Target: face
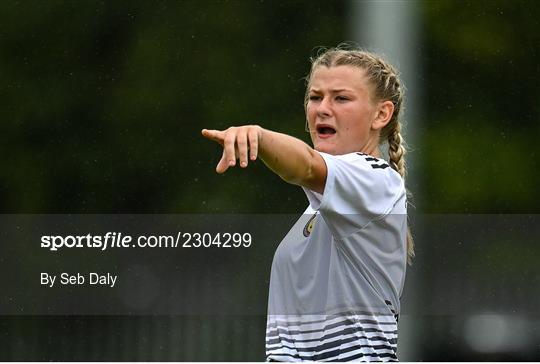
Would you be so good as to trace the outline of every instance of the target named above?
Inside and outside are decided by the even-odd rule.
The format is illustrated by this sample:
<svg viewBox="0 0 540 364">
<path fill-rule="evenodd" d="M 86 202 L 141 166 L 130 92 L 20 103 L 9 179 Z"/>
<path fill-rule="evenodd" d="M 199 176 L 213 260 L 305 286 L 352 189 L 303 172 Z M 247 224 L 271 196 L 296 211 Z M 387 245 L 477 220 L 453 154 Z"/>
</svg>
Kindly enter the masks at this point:
<svg viewBox="0 0 540 364">
<path fill-rule="evenodd" d="M 306 108 L 306 114 L 313 144 L 316 150 L 334 155 L 339 155 L 354 152 L 363 152 L 372 155 L 376 154 L 378 143 L 378 131 L 372 127 L 377 117 L 377 105 L 371 99 L 371 90 L 364 70 L 353 66 L 340 66 L 332 67 L 318 66 L 312 75 L 308 91 L 308 100 Z"/>
</svg>

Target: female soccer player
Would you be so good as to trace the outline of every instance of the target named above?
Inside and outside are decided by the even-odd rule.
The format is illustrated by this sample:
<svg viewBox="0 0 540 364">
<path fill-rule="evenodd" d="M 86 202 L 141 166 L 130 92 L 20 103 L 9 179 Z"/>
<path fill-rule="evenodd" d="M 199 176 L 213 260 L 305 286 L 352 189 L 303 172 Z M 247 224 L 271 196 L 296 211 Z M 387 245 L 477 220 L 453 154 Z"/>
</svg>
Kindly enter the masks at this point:
<svg viewBox="0 0 540 364">
<path fill-rule="evenodd" d="M 404 149 L 400 121 L 403 99 L 403 88 L 394 68 L 378 56 L 365 51 L 334 48 L 326 51 L 313 60 L 307 83 L 305 110 L 313 148 L 298 139 L 254 125 L 231 127 L 226 130 L 203 130 L 202 135 L 223 145 L 223 155 L 216 168 L 219 174 L 238 163 L 244 168 L 258 157 L 285 181 L 303 187 L 309 202 L 308 208 L 279 245 L 274 257 L 271 274 L 266 337 L 267 361 L 397 361 L 397 324 L 407 259 L 413 256 L 412 241 L 407 229 Z M 388 143 L 388 162 L 382 158 L 379 146 Z"/>
</svg>

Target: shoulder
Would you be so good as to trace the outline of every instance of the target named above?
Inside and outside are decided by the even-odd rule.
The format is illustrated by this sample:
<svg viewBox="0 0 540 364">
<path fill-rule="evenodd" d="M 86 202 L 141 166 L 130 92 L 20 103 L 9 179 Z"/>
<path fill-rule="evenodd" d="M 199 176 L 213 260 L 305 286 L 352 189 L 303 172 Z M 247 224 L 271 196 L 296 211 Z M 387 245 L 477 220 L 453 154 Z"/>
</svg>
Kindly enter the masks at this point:
<svg viewBox="0 0 540 364">
<path fill-rule="evenodd" d="M 390 205 L 397 200 L 400 195 L 405 194 L 404 181 L 397 171 L 391 168 L 388 162 L 381 158 L 377 158 L 366 154 L 356 152 L 342 155 L 332 155 L 321 153 L 327 165 L 328 173 L 324 194 L 324 197 L 331 197 L 331 200 L 338 201 L 342 200 L 347 201 L 351 205 L 360 205 L 370 209 L 374 206 L 378 206 L 379 212 Z"/>
<path fill-rule="evenodd" d="M 321 153 L 327 165 L 328 174 L 324 191 L 322 195 L 317 195 L 306 191 L 311 204 L 315 210 L 319 210 L 330 228 L 336 236 L 343 237 L 366 226 L 372 220 L 391 213 L 405 210 L 399 206 L 405 203 L 406 194 L 403 180 L 399 173 L 391 168 L 388 162 L 383 159 L 356 152 L 343 155 L 332 155 Z"/>
<path fill-rule="evenodd" d="M 354 159 L 360 162 L 370 166 L 373 169 L 378 169 L 383 170 L 387 168 L 391 169 L 389 164 L 383 159 L 381 158 L 377 158 L 370 155 L 364 153 L 356 152 L 356 153 L 352 153 L 348 155 L 352 155 L 354 154 Z"/>
<path fill-rule="evenodd" d="M 321 153 L 329 168 L 337 168 L 342 169 L 345 171 L 349 170 L 352 173 L 359 173 L 365 176 L 376 179 L 378 178 L 389 179 L 398 184 L 402 184 L 402 178 L 397 171 L 391 168 L 388 162 L 382 158 L 378 158 L 361 152 L 355 152 L 342 155 L 332 155 Z"/>
</svg>

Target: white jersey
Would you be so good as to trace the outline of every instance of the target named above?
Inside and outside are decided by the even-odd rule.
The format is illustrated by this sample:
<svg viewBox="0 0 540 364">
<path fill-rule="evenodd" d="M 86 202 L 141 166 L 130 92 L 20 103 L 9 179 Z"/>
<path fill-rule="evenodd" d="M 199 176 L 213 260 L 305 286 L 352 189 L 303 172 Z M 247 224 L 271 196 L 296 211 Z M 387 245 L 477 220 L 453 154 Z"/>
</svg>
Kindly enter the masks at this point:
<svg viewBox="0 0 540 364">
<path fill-rule="evenodd" d="M 350 361 L 397 361 L 397 322 L 400 309 L 399 301 L 404 283 L 406 264 L 406 195 L 403 180 L 384 160 L 360 153 L 337 156 L 320 153 L 327 164 L 327 178 L 323 195 L 304 188 L 310 205 L 280 244 L 275 254 L 271 272 L 266 339 L 267 360 L 284 361 Z"/>
</svg>

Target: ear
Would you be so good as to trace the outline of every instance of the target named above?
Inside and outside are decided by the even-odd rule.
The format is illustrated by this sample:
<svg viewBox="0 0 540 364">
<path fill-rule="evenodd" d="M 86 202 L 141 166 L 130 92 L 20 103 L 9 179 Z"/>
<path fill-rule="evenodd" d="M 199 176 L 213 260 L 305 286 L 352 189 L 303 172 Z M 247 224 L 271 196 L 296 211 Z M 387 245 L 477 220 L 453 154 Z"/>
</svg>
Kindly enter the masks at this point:
<svg viewBox="0 0 540 364">
<path fill-rule="evenodd" d="M 391 101 L 388 100 L 381 102 L 377 105 L 375 112 L 375 116 L 370 127 L 374 130 L 380 130 L 386 126 L 391 119 L 394 111 L 394 105 Z"/>
</svg>

